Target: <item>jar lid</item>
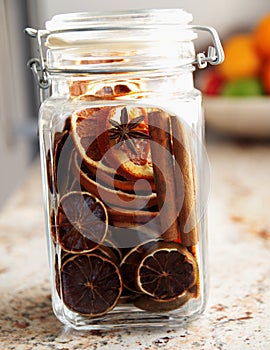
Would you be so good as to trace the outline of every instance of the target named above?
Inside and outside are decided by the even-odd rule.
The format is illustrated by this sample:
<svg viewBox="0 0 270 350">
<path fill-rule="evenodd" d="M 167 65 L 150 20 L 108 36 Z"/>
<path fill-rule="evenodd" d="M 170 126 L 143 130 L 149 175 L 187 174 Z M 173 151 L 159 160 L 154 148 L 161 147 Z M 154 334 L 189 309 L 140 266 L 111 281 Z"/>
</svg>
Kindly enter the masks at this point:
<svg viewBox="0 0 270 350">
<path fill-rule="evenodd" d="M 208 63 L 215 65 L 220 64 L 225 58 L 218 34 L 214 28 L 205 26 L 191 25 L 192 15 L 180 9 L 156 9 L 154 10 L 142 10 L 111 12 L 87 12 L 56 15 L 51 20 L 46 22 L 46 30 L 38 30 L 26 27 L 25 32 L 32 37 L 37 39 L 39 50 L 39 59 L 34 58 L 27 62 L 33 73 L 38 84 L 43 90 L 49 86 L 48 74 L 68 73 L 75 74 L 129 72 L 165 70 L 169 71 L 197 64 L 199 68 L 205 68 Z M 211 35 L 214 46 L 209 46 L 207 52 L 196 53 L 193 42 L 197 35 L 197 30 L 207 32 Z M 44 39 L 47 49 L 46 58 L 43 49 Z"/>
<path fill-rule="evenodd" d="M 190 23 L 193 18 L 191 14 L 181 9 L 150 9 L 148 10 L 140 10 L 112 12 L 113 11 L 97 12 L 85 12 L 61 14 L 53 16 L 52 19 L 46 22 L 46 29 L 52 32 L 54 31 L 90 27 L 88 28 L 121 27 L 127 28 L 130 26 L 135 27 L 157 25 L 182 25 Z"/>
<path fill-rule="evenodd" d="M 180 9 L 152 9 L 150 10 L 142 10 L 111 12 L 88 12 L 61 14 L 54 16 L 51 20 L 46 22 L 46 28 L 49 33 L 46 44 L 47 47 L 51 48 L 71 46 L 75 44 L 78 45 L 84 45 L 94 40 L 103 42 L 108 41 L 123 41 L 127 39 L 131 42 L 160 41 L 190 41 L 196 38 L 197 34 L 187 25 L 192 21 L 192 15 Z"/>
</svg>

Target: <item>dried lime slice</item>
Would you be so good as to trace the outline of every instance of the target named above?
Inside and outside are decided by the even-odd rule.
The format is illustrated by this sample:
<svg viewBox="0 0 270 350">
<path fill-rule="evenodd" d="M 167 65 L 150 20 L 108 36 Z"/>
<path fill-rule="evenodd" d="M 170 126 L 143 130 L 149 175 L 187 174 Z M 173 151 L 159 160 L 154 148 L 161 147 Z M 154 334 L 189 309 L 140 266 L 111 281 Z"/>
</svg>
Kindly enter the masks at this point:
<svg viewBox="0 0 270 350">
<path fill-rule="evenodd" d="M 61 269 L 62 295 L 64 304 L 71 310 L 82 315 L 90 317 L 96 317 L 104 315 L 115 307 L 121 295 L 122 289 L 122 281 L 119 269 L 115 263 L 101 255 L 92 254 L 90 253 L 75 256 L 66 261 L 63 265 Z"/>
<path fill-rule="evenodd" d="M 193 255 L 185 248 L 179 244 L 171 242 L 158 242 L 156 245 L 152 246 L 148 252 L 144 256 L 137 269 L 137 285 L 140 291 L 155 298 L 156 300 L 171 301 L 180 297 L 184 292 L 190 288 L 196 283 L 198 272 L 197 263 Z"/>
</svg>

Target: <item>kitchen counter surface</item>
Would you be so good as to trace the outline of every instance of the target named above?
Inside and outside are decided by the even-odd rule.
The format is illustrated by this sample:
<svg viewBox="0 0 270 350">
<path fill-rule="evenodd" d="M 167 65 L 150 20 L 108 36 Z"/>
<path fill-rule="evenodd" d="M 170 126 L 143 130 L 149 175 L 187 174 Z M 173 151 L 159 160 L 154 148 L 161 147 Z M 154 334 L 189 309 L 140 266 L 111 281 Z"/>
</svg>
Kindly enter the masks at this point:
<svg viewBox="0 0 270 350">
<path fill-rule="evenodd" d="M 150 329 L 126 329 L 108 332 L 95 331 L 79 332 L 64 327 L 54 316 L 51 308 L 49 278 L 42 203 L 40 172 L 38 164 L 34 165 L 23 187 L 12 195 L 0 213 L 0 350 L 54 349 L 58 350 L 93 349 L 113 350 L 126 349 L 146 350 L 171 349 L 197 349 L 202 350 L 213 349 L 266 350 L 270 349 L 270 188 L 270 145 L 264 144 L 257 145 L 235 144 L 223 141 L 209 143 L 208 148 L 211 165 L 211 192 L 209 204 L 209 255 L 211 279 L 210 296 L 207 310 L 199 319 L 178 327 Z"/>
</svg>

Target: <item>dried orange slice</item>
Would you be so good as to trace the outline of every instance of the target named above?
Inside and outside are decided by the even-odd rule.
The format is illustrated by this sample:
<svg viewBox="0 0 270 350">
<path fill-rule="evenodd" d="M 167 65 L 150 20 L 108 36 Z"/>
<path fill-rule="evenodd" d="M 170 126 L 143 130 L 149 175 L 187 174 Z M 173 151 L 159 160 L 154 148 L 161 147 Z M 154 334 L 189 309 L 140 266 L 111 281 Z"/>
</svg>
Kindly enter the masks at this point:
<svg viewBox="0 0 270 350">
<path fill-rule="evenodd" d="M 73 191 L 63 196 L 60 201 L 58 206 L 56 219 L 58 240 L 65 251 L 75 253 L 87 252 L 95 249 L 104 239 L 107 233 L 108 221 L 108 217 L 106 208 L 102 202 L 96 197 L 86 192 Z"/>
<path fill-rule="evenodd" d="M 122 281 L 119 269 L 115 263 L 103 256 L 89 253 L 91 254 L 83 254 L 71 258 L 64 263 L 61 269 L 61 280 L 63 300 L 64 304 L 71 310 L 82 315 L 90 317 L 96 317 L 101 316 L 107 313 L 115 307 L 121 295 L 122 289 Z"/>
<path fill-rule="evenodd" d="M 76 111 L 72 114 L 71 121 L 71 127 L 75 145 L 80 155 L 87 167 L 91 172 L 96 174 L 96 170 L 99 169 L 99 174 L 104 173 L 113 177 L 114 177 L 115 173 L 115 169 L 111 167 L 106 165 L 101 159 L 105 151 L 103 148 L 103 153 L 99 150 L 98 143 L 98 139 L 103 136 L 98 134 L 106 131 L 104 122 L 105 122 L 107 118 L 107 113 L 113 108 L 109 107 L 103 107 L 102 109 L 94 108 L 87 108 L 83 110 Z"/>
<path fill-rule="evenodd" d="M 68 132 L 69 131 L 65 130 L 62 132 L 56 132 L 54 136 L 52 154 L 51 154 L 50 150 L 47 152 L 46 157 L 47 179 L 50 192 L 53 193 L 53 186 L 55 186 L 55 189 L 57 193 L 58 191 L 57 170 L 59 158 L 60 157 L 62 148 L 68 136 Z M 59 179 L 60 188 L 61 187 L 62 181 Z M 64 173 L 66 176 L 66 171 Z"/>
<path fill-rule="evenodd" d="M 136 282 L 139 290 L 144 293 L 160 301 L 171 301 L 180 297 L 183 293 L 194 285 L 197 280 L 198 270 L 196 260 L 190 252 L 179 244 L 171 242 L 159 242 L 151 247 L 149 251 L 144 256 L 137 269 L 137 278 Z"/>
<path fill-rule="evenodd" d="M 87 108 L 83 110 L 77 111 L 72 114 L 71 121 L 71 128 L 75 146 L 77 150 L 86 166 L 91 169 L 95 169 L 99 168 L 101 172 L 107 173 L 113 176 L 115 172 L 109 167 L 105 165 L 101 162 L 102 155 L 98 147 L 97 140 L 97 124 L 99 120 L 99 114 L 105 109 L 91 108 Z"/>
<path fill-rule="evenodd" d="M 73 182 L 74 178 L 71 178 L 72 173 L 70 170 L 70 159 L 71 153 L 74 148 L 74 143 L 70 133 L 71 122 L 71 118 L 69 116 L 65 121 L 65 123 L 62 131 L 55 131 L 52 141 L 52 149 L 47 152 L 46 156 L 47 180 L 49 189 L 52 194 L 55 191 L 61 195 L 63 195 L 66 191 L 71 189 Z"/>
<path fill-rule="evenodd" d="M 66 261 L 76 256 L 75 254 L 67 252 L 63 250 L 60 250 L 60 253 L 55 255 L 55 283 L 56 289 L 59 295 L 60 295 L 60 280 L 61 268 Z M 118 264 L 120 260 L 109 247 L 102 245 L 103 246 L 100 245 L 94 250 L 90 253 L 100 256 L 102 256 L 112 261 L 117 264 Z"/>
<path fill-rule="evenodd" d="M 51 188 L 54 184 L 55 191 L 62 195 L 66 193 L 70 188 L 74 178 L 71 178 L 72 173 L 70 168 L 71 166 L 70 162 L 71 154 L 74 148 L 74 143 L 69 131 L 65 129 L 63 132 L 59 132 L 55 133 L 53 149 L 53 164 L 48 169 L 49 185 Z M 49 153 L 47 156 L 47 163 L 50 159 Z"/>
<path fill-rule="evenodd" d="M 121 130 L 121 118 L 118 114 L 127 109 L 126 107 L 105 107 L 101 108 L 87 108 L 83 110 L 73 112 L 71 119 L 71 126 L 75 145 L 80 155 L 90 172 L 96 176 L 97 171 L 98 180 L 125 191 L 134 191 L 134 181 L 140 179 L 145 179 L 149 181 L 148 187 L 143 182 L 136 184 L 136 191 L 149 191 L 149 187 L 154 189 L 153 172 L 149 151 L 150 150 L 147 132 L 147 122 L 142 119 L 147 117 L 144 108 L 132 108 L 128 110 L 127 122 L 130 133 L 125 132 L 125 138 L 129 134 L 128 140 L 125 140 L 125 144 L 136 148 L 136 154 L 123 145 L 118 149 L 117 145 L 121 138 L 119 135 L 119 127 Z M 116 179 L 117 176 L 122 176 L 128 181 L 126 182 Z M 111 123 L 118 124 L 118 129 Z M 124 121 L 122 116 L 122 123 Z"/>
<path fill-rule="evenodd" d="M 75 176 L 80 184 L 88 191 L 98 197 L 102 199 L 102 201 L 112 206 L 132 209 L 152 207 L 156 205 L 156 194 L 152 193 L 147 195 L 139 195 L 128 193 L 118 190 L 116 191 L 101 184 L 92 179 L 91 176 L 82 162 L 80 162 L 80 157 L 79 159 L 78 154 L 74 153 L 72 157 L 72 169 Z"/>
<path fill-rule="evenodd" d="M 105 245 L 100 245 L 92 252 L 91 252 L 92 254 L 104 256 L 106 258 L 112 261 L 117 264 L 119 261 L 119 259 L 111 248 Z"/>
<path fill-rule="evenodd" d="M 56 243 L 56 230 L 55 215 L 55 211 L 56 210 L 52 209 L 50 215 L 50 228 L 51 236 L 53 240 L 54 243 Z"/>
<path fill-rule="evenodd" d="M 139 308 L 143 310 L 154 312 L 166 312 L 174 310 L 179 308 L 189 301 L 193 294 L 186 290 L 179 296 L 177 298 L 170 301 L 164 301 L 155 299 L 147 295 L 142 295 L 138 298 L 134 300 L 134 305 Z"/>
<path fill-rule="evenodd" d="M 135 81 L 112 81 L 105 84 L 103 83 L 98 84 L 88 80 L 83 80 L 77 81 L 77 80 L 69 83 L 70 94 L 72 98 L 76 98 L 90 100 L 109 99 L 109 100 L 128 95 L 133 94 L 140 94 L 141 90 L 139 82 Z"/>
<path fill-rule="evenodd" d="M 114 242 L 112 234 L 110 230 L 108 230 L 106 237 L 103 243 L 103 246 L 105 246 L 111 249 L 114 254 L 117 258 L 118 262 L 120 262 L 121 261 L 123 256 L 122 257 L 122 252 L 120 248 L 118 246 L 116 242 Z"/>
<path fill-rule="evenodd" d="M 121 275 L 122 273 L 123 282 L 124 286 L 129 290 L 134 292 L 138 292 L 138 290 L 136 284 L 136 272 L 139 265 L 141 261 L 143 256 L 148 249 L 154 245 L 156 245 L 156 241 L 151 240 L 151 241 L 141 244 L 130 250 L 125 256 L 122 261 L 120 265 Z"/>
<path fill-rule="evenodd" d="M 122 208 L 119 210 L 111 208 L 108 208 L 108 210 L 109 222 L 115 226 L 119 227 L 123 226 L 120 224 L 134 224 L 131 226 L 135 226 L 141 224 L 145 224 L 156 218 L 158 216 L 158 212 L 154 211 L 138 210 L 132 210 L 122 209 Z"/>
<path fill-rule="evenodd" d="M 46 154 L 46 159 L 45 157 L 46 165 L 47 181 L 48 185 L 48 189 L 51 193 L 52 195 L 53 191 L 53 179 L 52 181 L 53 176 L 51 156 L 50 149 Z"/>
<path fill-rule="evenodd" d="M 83 159 L 87 160 L 93 166 L 97 166 L 98 163 L 102 156 L 99 151 L 97 144 L 96 132 L 98 119 L 97 114 L 100 109 L 98 108 L 87 108 L 82 110 L 74 112 L 71 118 L 71 128 L 75 145 L 81 155 Z"/>
<path fill-rule="evenodd" d="M 151 159 L 147 121 L 147 115 L 146 110 L 140 107 L 106 107 L 101 110 L 99 114 L 98 133 L 98 145 L 106 160 L 117 172 L 128 180 L 145 179 L 153 182 L 153 171 Z"/>
<path fill-rule="evenodd" d="M 155 186 L 154 182 L 147 181 L 138 181 L 134 180 L 130 182 L 120 175 L 113 176 L 111 168 L 104 164 L 103 163 L 102 168 L 97 171 L 97 168 L 88 164 L 87 167 L 88 171 L 91 175 L 91 176 L 95 178 L 96 182 L 104 183 L 108 187 L 121 190 L 125 192 L 134 192 L 136 189 L 136 193 L 144 195 L 149 192 L 149 190 L 155 191 Z"/>
</svg>

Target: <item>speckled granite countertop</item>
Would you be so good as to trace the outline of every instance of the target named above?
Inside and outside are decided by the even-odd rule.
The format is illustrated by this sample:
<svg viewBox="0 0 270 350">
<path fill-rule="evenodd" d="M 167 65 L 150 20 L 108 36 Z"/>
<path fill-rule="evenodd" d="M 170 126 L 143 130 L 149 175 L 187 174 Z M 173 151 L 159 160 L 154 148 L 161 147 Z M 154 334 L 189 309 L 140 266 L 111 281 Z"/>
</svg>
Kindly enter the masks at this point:
<svg viewBox="0 0 270 350">
<path fill-rule="evenodd" d="M 269 182 L 270 174 L 270 145 L 246 146 L 220 142 L 208 146 L 212 170 L 212 189 L 209 207 L 209 250 L 211 278 L 210 298 L 207 310 L 202 317 L 181 327 L 161 329 L 126 329 L 109 332 L 78 332 L 65 328 L 54 316 L 51 309 L 49 278 L 43 216 L 40 173 L 36 163 L 22 189 L 14 194 L 0 213 L 0 350 L 52 349 L 63 350 L 101 349 L 106 350 L 133 349 L 139 350 L 156 349 L 197 349 L 201 350 L 214 349 L 265 350 L 270 349 L 270 190 Z"/>
</svg>

